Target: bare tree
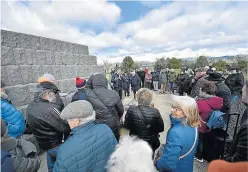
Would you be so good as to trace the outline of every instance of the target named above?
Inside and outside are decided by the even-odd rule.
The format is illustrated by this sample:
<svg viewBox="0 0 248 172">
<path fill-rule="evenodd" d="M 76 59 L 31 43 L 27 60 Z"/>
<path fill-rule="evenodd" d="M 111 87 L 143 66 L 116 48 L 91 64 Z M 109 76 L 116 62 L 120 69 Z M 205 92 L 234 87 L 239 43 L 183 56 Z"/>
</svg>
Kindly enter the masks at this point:
<svg viewBox="0 0 248 172">
<path fill-rule="evenodd" d="M 106 60 L 103 61 L 104 65 L 105 74 L 109 73 L 110 71 L 110 69 L 112 65 Z"/>
</svg>

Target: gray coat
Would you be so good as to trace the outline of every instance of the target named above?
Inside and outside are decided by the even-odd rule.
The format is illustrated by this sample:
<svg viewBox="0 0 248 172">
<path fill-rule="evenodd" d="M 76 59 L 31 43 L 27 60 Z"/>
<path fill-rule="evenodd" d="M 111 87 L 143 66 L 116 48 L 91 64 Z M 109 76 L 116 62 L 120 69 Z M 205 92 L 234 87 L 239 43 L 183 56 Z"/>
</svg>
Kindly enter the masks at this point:
<svg viewBox="0 0 248 172">
<path fill-rule="evenodd" d="M 159 82 L 160 80 L 161 84 L 166 84 L 167 82 L 167 77 L 166 73 L 161 73 L 159 77 Z"/>
<path fill-rule="evenodd" d="M 203 74 L 205 75 L 203 75 L 199 78 L 197 79 L 193 85 L 193 87 L 191 91 L 191 97 L 195 98 L 195 97 L 199 95 L 200 89 L 201 87 L 202 89 L 203 85 L 207 80 L 204 78 L 208 75 Z"/>
<path fill-rule="evenodd" d="M 31 142 L 24 140 L 16 140 L 16 139 L 11 137 L 5 136 L 6 137 L 1 137 L 1 149 L 4 150 L 8 151 L 10 153 L 12 162 L 14 167 L 15 172 L 37 172 L 40 167 L 40 161 L 38 157 L 37 155 L 36 157 L 36 148 Z"/>
</svg>

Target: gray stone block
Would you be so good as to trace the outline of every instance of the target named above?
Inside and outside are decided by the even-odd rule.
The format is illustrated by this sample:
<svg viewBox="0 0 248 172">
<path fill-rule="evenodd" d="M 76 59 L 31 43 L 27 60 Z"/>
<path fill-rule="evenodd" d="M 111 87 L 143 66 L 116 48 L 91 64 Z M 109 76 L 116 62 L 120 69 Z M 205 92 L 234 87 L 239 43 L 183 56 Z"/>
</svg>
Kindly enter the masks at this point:
<svg viewBox="0 0 248 172">
<path fill-rule="evenodd" d="M 57 40 L 52 39 L 48 39 L 49 47 L 51 51 L 57 51 L 57 47 L 56 42 Z"/>
<path fill-rule="evenodd" d="M 41 50 L 37 50 L 36 52 L 37 58 L 37 63 L 40 65 L 44 65 L 49 63 L 47 63 L 46 54 L 44 54 L 48 51 Z"/>
<path fill-rule="evenodd" d="M 27 63 L 25 64 L 22 65 L 27 65 L 27 64 L 31 65 L 35 65 L 39 62 L 37 60 L 36 51 L 33 49 L 27 49 L 23 51 L 24 54 L 22 55 L 26 57 L 23 57 L 26 59 Z"/>
<path fill-rule="evenodd" d="M 62 63 L 64 65 L 73 65 L 75 61 L 73 54 L 69 52 L 63 52 L 61 53 Z"/>
<path fill-rule="evenodd" d="M 68 52 L 73 53 L 74 53 L 74 44 L 73 43 L 69 43 L 68 50 Z"/>
<path fill-rule="evenodd" d="M 1 64 L 2 66 L 9 65 L 13 65 L 15 64 L 15 60 L 14 55 L 13 48 L 4 46 L 1 46 Z"/>
<path fill-rule="evenodd" d="M 19 34 L 18 33 L 4 30 L 1 30 L 1 38 L 2 36 L 1 41 L 1 46 L 13 47 L 17 47 L 18 38 Z"/>
<path fill-rule="evenodd" d="M 33 65 L 31 66 L 32 68 L 32 75 L 33 79 L 32 77 L 32 83 L 36 83 L 39 78 L 39 77 L 43 75 L 42 72 L 44 72 L 39 70 L 40 68 L 40 66 L 38 65 Z"/>
<path fill-rule="evenodd" d="M 46 51 L 45 54 L 45 56 L 47 60 L 47 64 L 50 65 L 54 65 L 55 63 L 55 59 L 54 52 L 52 51 Z"/>
<path fill-rule="evenodd" d="M 61 64 L 60 69 L 61 72 L 62 70 L 61 75 L 61 79 L 66 79 L 68 74 L 68 67 L 66 66 L 62 66 Z"/>
<path fill-rule="evenodd" d="M 49 38 L 41 37 L 40 37 L 40 40 L 41 50 L 52 50 L 50 49 Z"/>
<path fill-rule="evenodd" d="M 55 51 L 54 53 L 55 63 L 57 65 L 61 65 L 62 63 L 62 53 L 60 52 Z"/>
<path fill-rule="evenodd" d="M 52 68 L 52 66 L 48 65 L 43 65 L 40 67 L 40 71 L 42 71 L 41 76 L 45 73 L 50 73 L 48 74 L 54 75 Z"/>
<path fill-rule="evenodd" d="M 61 78 L 61 73 L 60 66 L 58 65 L 52 65 L 51 67 L 53 75 L 54 76 L 56 80 L 60 80 Z"/>
<path fill-rule="evenodd" d="M 13 48 L 15 63 L 17 65 L 27 64 L 28 63 L 27 60 L 26 56 L 25 49 L 21 48 Z"/>
<path fill-rule="evenodd" d="M 1 66 L 1 80 L 6 84 L 4 85 L 9 86 L 9 84 L 7 72 L 7 66 Z"/>
<path fill-rule="evenodd" d="M 87 56 L 86 56 L 88 64 L 86 65 L 97 65 L 97 57 L 95 56 L 89 55 Z"/>
<path fill-rule="evenodd" d="M 57 40 L 56 41 L 56 46 L 57 50 L 55 51 L 62 52 L 63 52 L 63 41 Z"/>
<path fill-rule="evenodd" d="M 69 45 L 70 43 L 62 41 L 64 42 L 62 44 L 63 52 L 70 52 L 69 47 Z"/>
<path fill-rule="evenodd" d="M 18 39 L 17 46 L 18 48 L 33 49 L 35 50 L 40 49 L 40 40 L 38 36 L 36 36 L 25 34 L 18 34 Z"/>
<path fill-rule="evenodd" d="M 33 70 L 32 66 L 26 65 L 21 65 L 20 68 L 20 73 L 22 80 L 23 81 L 19 84 L 26 84 L 34 82 L 33 74 Z"/>
<path fill-rule="evenodd" d="M 10 99 L 15 106 L 21 106 L 29 104 L 31 101 L 30 93 L 27 85 L 23 86 L 20 85 L 12 87 L 7 87 L 6 89 L 6 93 L 7 93 Z"/>
<path fill-rule="evenodd" d="M 16 65 L 9 65 L 7 66 L 6 67 L 6 74 L 7 72 L 6 76 L 1 75 L 5 78 L 5 80 L 6 84 L 11 86 L 14 85 L 20 84 L 22 83 L 22 79 L 21 74 L 20 67 Z"/>
</svg>

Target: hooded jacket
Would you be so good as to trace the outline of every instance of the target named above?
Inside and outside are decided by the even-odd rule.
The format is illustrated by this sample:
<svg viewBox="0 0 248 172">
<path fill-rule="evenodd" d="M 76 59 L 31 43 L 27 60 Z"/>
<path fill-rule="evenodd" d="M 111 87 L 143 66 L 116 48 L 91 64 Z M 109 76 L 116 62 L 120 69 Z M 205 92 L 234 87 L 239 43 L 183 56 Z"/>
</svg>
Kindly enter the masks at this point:
<svg viewBox="0 0 248 172">
<path fill-rule="evenodd" d="M 38 158 L 38 156 L 34 156 L 34 153 L 36 153 L 36 150 L 34 145 L 30 142 L 23 140 L 16 140 L 16 139 L 11 137 L 5 136 L 6 137 L 1 137 L 1 150 L 5 150 L 8 151 L 11 156 L 12 163 L 16 172 L 37 172 L 40 166 L 40 161 Z"/>
<path fill-rule="evenodd" d="M 45 150 L 47 150 L 56 147 L 62 143 L 63 135 L 64 133 L 64 140 L 68 136 L 70 132 L 70 128 L 67 122 L 67 121 L 61 119 L 60 117 L 60 113 L 58 109 L 59 109 L 57 105 L 46 100 L 36 97 L 28 106 L 26 112 L 26 114 L 27 120 L 31 130 L 38 142 L 40 147 Z"/>
<path fill-rule="evenodd" d="M 130 83 L 130 79 L 128 75 L 122 75 L 121 77 L 123 84 L 123 90 L 129 90 Z"/>
<path fill-rule="evenodd" d="M 8 125 L 7 124 L 8 130 L 8 135 L 15 138 L 21 135 L 22 135 L 25 130 L 25 122 L 23 117 L 20 111 L 17 110 L 8 100 L 1 98 L 1 117 Z"/>
<path fill-rule="evenodd" d="M 65 172 L 63 171 L 70 172 L 106 172 L 106 165 L 110 155 L 114 152 L 117 142 L 112 132 L 108 126 L 104 124 L 96 124 L 92 122 L 89 122 L 85 124 L 72 129 L 73 135 L 63 144 L 62 144 L 58 150 L 58 154 L 57 155 L 56 160 L 53 171 L 56 172 Z"/>
<path fill-rule="evenodd" d="M 198 107 L 200 116 L 201 116 L 201 127 L 199 128 L 199 132 L 201 133 L 205 133 L 210 131 L 208 127 L 207 126 L 207 122 L 210 116 L 212 111 L 215 110 L 220 110 L 223 106 L 223 99 L 219 97 L 206 94 L 206 93 L 200 91 L 200 93 L 197 102 Z"/>
<path fill-rule="evenodd" d="M 168 172 L 166 171 L 175 172 L 193 172 L 193 165 L 194 157 L 196 150 L 198 142 L 198 137 L 196 143 L 191 152 L 185 157 L 179 160 L 179 157 L 186 154 L 192 147 L 194 143 L 195 139 L 196 130 L 188 125 L 189 124 L 182 124 L 182 119 L 177 119 L 173 118 L 170 114 L 170 119 L 172 127 L 169 130 L 167 136 L 166 142 L 163 153 L 162 157 L 157 161 L 156 165 L 157 169 L 161 172 Z"/>
<path fill-rule="evenodd" d="M 108 82 L 105 76 L 101 74 L 97 74 L 90 78 L 92 79 L 87 83 L 88 85 L 88 89 L 85 89 L 86 95 L 86 100 L 90 102 L 92 105 L 96 113 L 96 119 L 106 124 L 115 132 L 119 132 L 120 124 L 120 119 L 122 116 L 124 112 L 124 108 L 119 96 L 117 92 L 116 91 L 107 89 L 108 83 Z M 92 89 L 89 88 L 94 88 Z"/>
</svg>

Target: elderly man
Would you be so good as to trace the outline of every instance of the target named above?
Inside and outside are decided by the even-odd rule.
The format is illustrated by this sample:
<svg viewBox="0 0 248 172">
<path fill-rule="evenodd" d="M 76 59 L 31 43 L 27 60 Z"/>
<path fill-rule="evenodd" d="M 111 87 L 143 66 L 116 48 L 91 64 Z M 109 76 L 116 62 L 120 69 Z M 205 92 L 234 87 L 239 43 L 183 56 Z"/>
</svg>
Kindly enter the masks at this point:
<svg viewBox="0 0 248 172">
<path fill-rule="evenodd" d="M 38 81 L 37 79 L 38 84 L 44 82 L 50 82 L 54 84 L 55 85 L 56 80 L 54 76 L 48 73 L 45 73 L 43 76 L 39 77 Z M 59 94 L 59 92 L 57 92 L 56 95 L 56 100 L 57 101 L 53 102 L 59 106 L 59 110 L 62 111 L 64 107 L 64 104 Z M 39 95 L 39 93 L 38 91 L 35 95 L 35 97 Z"/>
<path fill-rule="evenodd" d="M 196 74 L 194 79 L 194 83 L 191 91 L 191 97 L 195 98 L 195 97 L 199 95 L 200 89 L 206 81 L 205 77 L 207 76 L 206 72 L 207 68 L 200 68 L 196 69 Z"/>
<path fill-rule="evenodd" d="M 47 155 L 48 171 L 52 171 L 53 167 L 56 157 L 57 146 L 61 145 L 64 135 L 64 139 L 69 135 L 70 129 L 68 123 L 60 118 L 59 106 L 54 103 L 56 100 L 56 95 L 59 90 L 53 83 L 49 82 L 42 82 L 38 85 L 39 91 L 38 89 L 39 95 L 28 105 L 26 113 L 28 122 L 31 130 L 37 140 L 41 149 L 48 150 Z"/>
<path fill-rule="evenodd" d="M 114 150 L 117 143 L 117 141 L 114 135 L 111 130 L 107 125 L 94 122 L 95 118 L 95 114 L 93 112 L 93 108 L 91 104 L 87 101 L 83 100 L 73 102 L 64 108 L 61 114 L 62 118 L 67 120 L 72 130 L 73 134 L 65 143 L 61 145 L 58 151 L 57 159 L 54 168 L 54 172 L 59 172 L 63 171 L 72 172 L 80 171 L 84 172 L 88 171 L 95 172 L 104 172 L 106 171 L 105 167 L 110 156 Z"/>
</svg>

